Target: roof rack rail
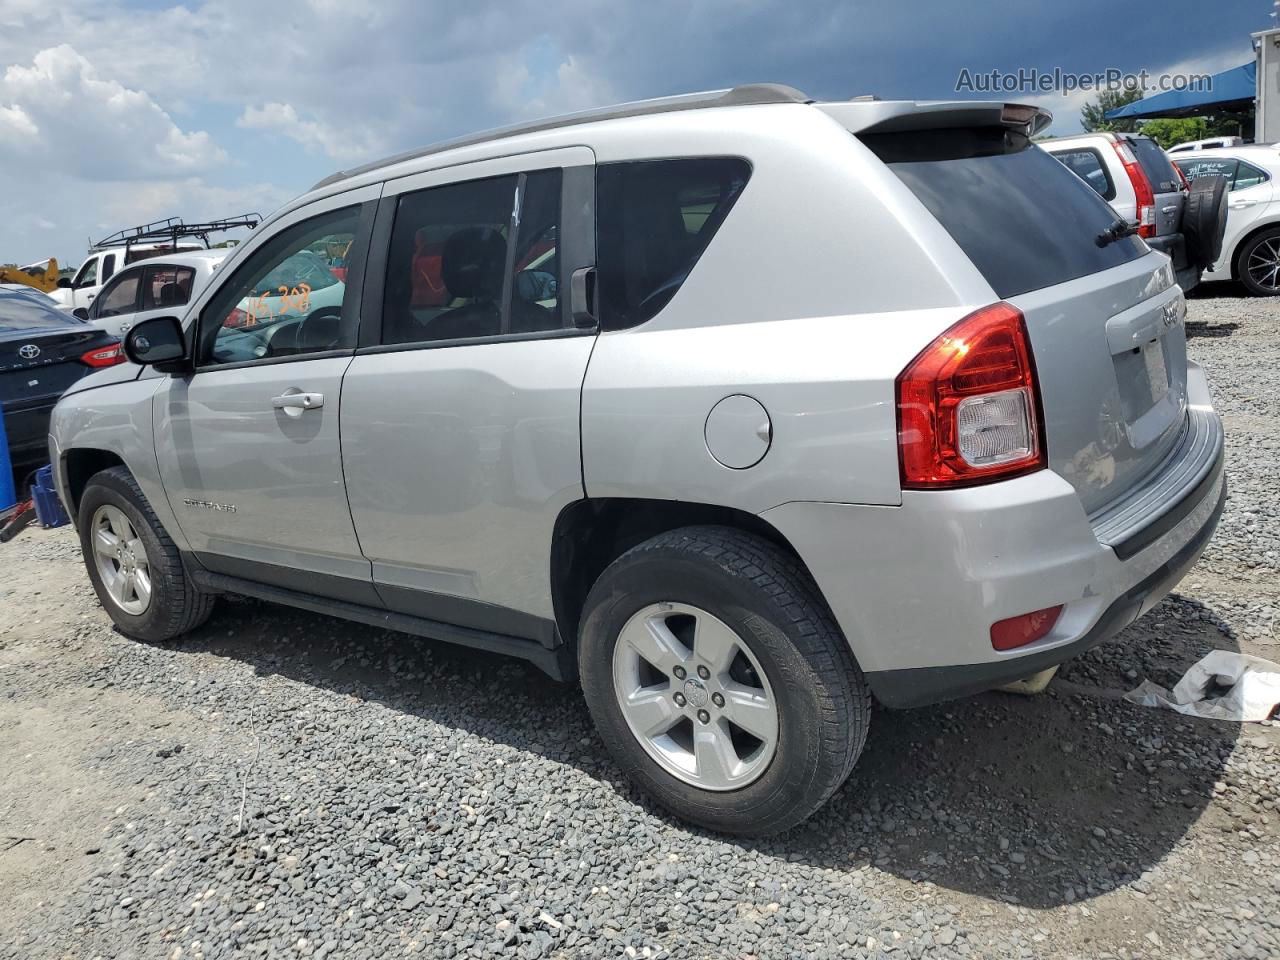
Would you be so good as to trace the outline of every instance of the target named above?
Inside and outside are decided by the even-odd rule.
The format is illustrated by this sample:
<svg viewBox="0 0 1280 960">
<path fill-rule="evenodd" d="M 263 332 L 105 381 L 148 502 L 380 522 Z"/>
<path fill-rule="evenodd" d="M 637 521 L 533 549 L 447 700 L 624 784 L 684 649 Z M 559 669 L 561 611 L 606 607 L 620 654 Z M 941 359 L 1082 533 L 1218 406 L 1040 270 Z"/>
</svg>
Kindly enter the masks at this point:
<svg viewBox="0 0 1280 960">
<path fill-rule="evenodd" d="M 795 88 L 783 84 L 753 83 L 724 89 L 630 102 L 532 121 L 495 129 L 442 142 L 334 173 L 315 184 L 313 190 L 401 162 L 421 158 L 453 149 L 526 134 L 597 121 L 686 110 L 732 106 L 783 103 L 812 103 L 813 99 Z"/>
<path fill-rule="evenodd" d="M 222 219 L 188 224 L 176 216 L 121 230 L 91 245 L 91 250 L 123 246 L 127 248 L 135 244 L 168 240 L 176 246 L 178 239 L 190 237 L 198 238 L 208 247 L 210 234 L 241 227 L 254 228 L 262 221 L 261 215 L 255 212 Z"/>
</svg>

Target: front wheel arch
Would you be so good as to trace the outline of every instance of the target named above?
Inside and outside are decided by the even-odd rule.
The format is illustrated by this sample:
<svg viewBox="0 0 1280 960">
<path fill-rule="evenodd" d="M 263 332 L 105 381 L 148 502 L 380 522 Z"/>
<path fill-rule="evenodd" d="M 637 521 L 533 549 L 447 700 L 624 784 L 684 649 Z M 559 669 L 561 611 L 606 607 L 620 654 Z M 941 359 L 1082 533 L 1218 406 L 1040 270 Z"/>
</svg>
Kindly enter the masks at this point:
<svg viewBox="0 0 1280 960">
<path fill-rule="evenodd" d="M 127 467 L 123 459 L 117 454 L 111 451 L 97 448 L 78 447 L 63 451 L 61 467 L 65 481 L 65 494 L 69 502 L 64 505 L 70 518 L 76 520 L 84 491 L 90 479 L 96 474 L 114 467 Z"/>
</svg>

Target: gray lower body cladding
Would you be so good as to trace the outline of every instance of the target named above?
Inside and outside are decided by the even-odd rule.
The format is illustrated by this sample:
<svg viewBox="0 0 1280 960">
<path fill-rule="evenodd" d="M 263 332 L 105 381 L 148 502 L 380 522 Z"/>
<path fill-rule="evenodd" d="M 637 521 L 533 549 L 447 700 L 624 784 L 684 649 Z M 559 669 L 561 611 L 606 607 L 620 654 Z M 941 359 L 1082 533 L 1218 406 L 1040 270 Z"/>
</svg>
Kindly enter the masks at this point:
<svg viewBox="0 0 1280 960">
<path fill-rule="evenodd" d="M 1119 633 L 1171 591 L 1195 563 L 1214 533 L 1225 506 L 1228 489 L 1223 481 L 1217 504 L 1208 521 L 1180 551 L 1145 579 L 1116 599 L 1092 628 L 1073 643 L 1012 660 L 989 663 L 904 669 L 869 672 L 865 674 L 874 694 L 883 705 L 892 708 L 912 708 L 972 695 L 1021 679 L 1082 654 Z M 1205 488 L 1199 488 L 1188 500 L 1207 495 Z"/>
</svg>

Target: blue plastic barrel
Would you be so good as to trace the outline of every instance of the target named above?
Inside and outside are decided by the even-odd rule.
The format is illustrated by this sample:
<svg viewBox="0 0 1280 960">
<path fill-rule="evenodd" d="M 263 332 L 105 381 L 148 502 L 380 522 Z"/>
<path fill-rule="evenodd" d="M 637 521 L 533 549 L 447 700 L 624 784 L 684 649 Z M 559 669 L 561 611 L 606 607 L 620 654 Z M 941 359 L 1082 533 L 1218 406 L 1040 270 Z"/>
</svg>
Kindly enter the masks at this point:
<svg viewBox="0 0 1280 960">
<path fill-rule="evenodd" d="M 14 483 L 12 465 L 8 447 L 8 442 L 4 427 L 4 419 L 2 410 L 0 410 L 0 511 L 6 510 L 14 506 L 17 501 L 16 491 Z"/>
</svg>

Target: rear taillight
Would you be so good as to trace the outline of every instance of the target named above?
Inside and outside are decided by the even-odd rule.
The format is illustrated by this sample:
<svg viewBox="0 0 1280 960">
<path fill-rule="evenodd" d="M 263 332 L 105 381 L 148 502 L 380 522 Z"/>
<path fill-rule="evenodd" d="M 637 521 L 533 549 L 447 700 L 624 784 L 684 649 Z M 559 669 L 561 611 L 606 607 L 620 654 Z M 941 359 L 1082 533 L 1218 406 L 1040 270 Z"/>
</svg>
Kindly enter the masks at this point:
<svg viewBox="0 0 1280 960">
<path fill-rule="evenodd" d="M 896 392 L 901 482 L 906 489 L 933 489 L 973 485 L 1031 472 L 1046 465 L 1040 434 L 1039 393 L 1023 314 L 1012 305 L 1002 302 L 977 310 L 954 325 L 919 354 L 896 379 Z"/>
<path fill-rule="evenodd" d="M 1131 148 L 1125 143 L 1117 141 L 1113 146 L 1122 163 L 1136 195 L 1136 210 L 1138 225 L 1138 235 L 1144 238 L 1155 237 L 1155 198 L 1152 186 Z"/>
<path fill-rule="evenodd" d="M 107 367 L 121 363 L 126 359 L 120 344 L 114 344 L 107 347 L 96 348 L 81 355 L 80 361 L 90 367 L 95 368 Z"/>
<path fill-rule="evenodd" d="M 1005 651 L 1028 645 L 1041 639 L 1053 629 L 1063 609 L 1062 605 L 1055 606 L 999 621 L 991 626 L 990 635 L 993 649 Z"/>
</svg>

